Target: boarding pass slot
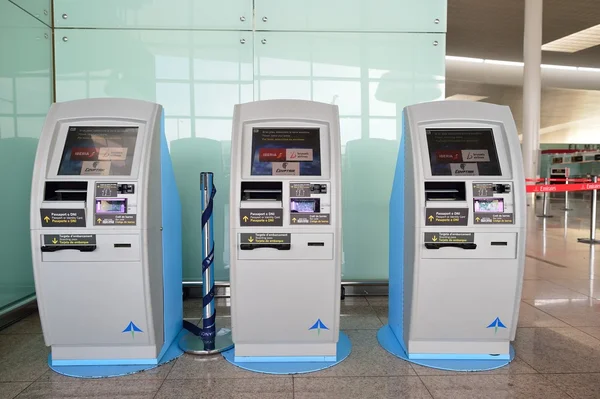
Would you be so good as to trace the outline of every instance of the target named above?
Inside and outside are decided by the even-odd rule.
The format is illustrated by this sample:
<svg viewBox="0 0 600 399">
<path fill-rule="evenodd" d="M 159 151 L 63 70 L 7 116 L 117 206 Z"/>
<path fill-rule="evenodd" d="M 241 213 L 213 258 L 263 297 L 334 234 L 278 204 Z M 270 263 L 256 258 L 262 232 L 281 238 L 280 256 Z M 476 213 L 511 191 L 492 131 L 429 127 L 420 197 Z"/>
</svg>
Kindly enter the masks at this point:
<svg viewBox="0 0 600 399">
<path fill-rule="evenodd" d="M 425 182 L 425 193 L 426 201 L 466 201 L 466 186 L 465 182 Z"/>
<path fill-rule="evenodd" d="M 43 245 L 43 237 L 40 237 L 42 244 L 42 262 L 59 262 L 63 263 L 82 262 L 129 262 L 141 260 L 141 239 L 139 235 L 125 234 L 96 234 L 95 239 L 96 243 L 92 245 L 62 245 L 58 244 L 46 246 Z"/>
<path fill-rule="evenodd" d="M 334 235 L 330 233 L 309 234 L 305 233 L 292 233 L 289 237 L 289 243 L 271 243 L 251 244 L 241 240 L 241 235 L 238 235 L 238 248 L 237 255 L 239 260 L 255 260 L 279 262 L 283 260 L 329 260 L 333 259 L 334 249 Z M 318 245 L 313 244 L 318 243 Z"/>
<path fill-rule="evenodd" d="M 477 249 L 477 245 L 473 243 L 426 243 L 425 245 L 426 249 L 434 250 L 438 250 L 438 249 L 450 247 L 462 249 L 467 250 L 473 250 Z"/>
<path fill-rule="evenodd" d="M 474 232 L 472 238 L 472 242 L 436 242 L 438 243 L 424 242 L 421 254 L 421 258 L 426 259 L 516 259 L 517 251 L 517 233 L 484 233 Z"/>
<path fill-rule="evenodd" d="M 241 244 L 240 247 L 241 250 L 245 250 L 266 249 L 272 249 L 280 251 L 289 251 L 291 248 L 291 244 Z"/>
</svg>

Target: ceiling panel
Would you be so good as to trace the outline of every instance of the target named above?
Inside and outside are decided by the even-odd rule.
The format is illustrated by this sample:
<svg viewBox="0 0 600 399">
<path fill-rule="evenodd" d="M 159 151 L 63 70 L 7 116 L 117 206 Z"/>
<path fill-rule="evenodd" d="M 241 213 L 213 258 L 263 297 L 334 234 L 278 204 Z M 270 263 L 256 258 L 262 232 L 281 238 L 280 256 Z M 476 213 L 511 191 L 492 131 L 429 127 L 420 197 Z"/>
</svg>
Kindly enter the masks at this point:
<svg viewBox="0 0 600 399">
<path fill-rule="evenodd" d="M 517 61 L 523 61 L 524 0 L 448 0 L 448 17 L 447 50 L 448 55 Z M 593 26 L 600 23 L 600 0 L 544 0 L 543 31 L 543 44 Z M 574 54 L 549 52 L 543 52 L 543 63 L 550 64 L 600 67 L 600 45 Z"/>
</svg>

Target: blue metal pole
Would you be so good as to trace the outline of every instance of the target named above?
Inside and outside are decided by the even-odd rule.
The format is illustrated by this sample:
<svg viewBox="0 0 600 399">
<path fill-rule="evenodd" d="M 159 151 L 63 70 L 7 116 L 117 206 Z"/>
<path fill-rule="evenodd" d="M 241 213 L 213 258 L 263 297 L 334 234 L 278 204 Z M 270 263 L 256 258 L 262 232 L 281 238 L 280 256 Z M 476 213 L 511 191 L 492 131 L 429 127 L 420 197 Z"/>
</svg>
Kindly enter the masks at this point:
<svg viewBox="0 0 600 399">
<path fill-rule="evenodd" d="M 213 223 L 213 203 L 216 191 L 213 181 L 213 172 L 201 172 L 200 179 L 202 240 L 201 244 L 202 266 L 203 306 L 203 312 L 202 327 L 197 326 L 189 321 L 184 320 L 183 324 L 188 333 L 183 336 L 179 343 L 180 348 L 187 353 L 199 355 L 208 355 L 230 350 L 233 346 L 231 330 L 226 329 L 220 329 L 217 335 L 216 330 L 216 308 L 214 302 L 215 290 L 214 267 L 214 246 Z"/>
<path fill-rule="evenodd" d="M 215 350 L 215 324 L 216 312 L 214 304 L 214 246 L 213 223 L 213 200 L 216 193 L 216 189 L 213 183 L 213 172 L 202 172 L 200 177 L 201 183 L 202 234 L 202 267 L 203 289 L 203 323 L 201 337 L 205 345 L 205 350 Z"/>
</svg>

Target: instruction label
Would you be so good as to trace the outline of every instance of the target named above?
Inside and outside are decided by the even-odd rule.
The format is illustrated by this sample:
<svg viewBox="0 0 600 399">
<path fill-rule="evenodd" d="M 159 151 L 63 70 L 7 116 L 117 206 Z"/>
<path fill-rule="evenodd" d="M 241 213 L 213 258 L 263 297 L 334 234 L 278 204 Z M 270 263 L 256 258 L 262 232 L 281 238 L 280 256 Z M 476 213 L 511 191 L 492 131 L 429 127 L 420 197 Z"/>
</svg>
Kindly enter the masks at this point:
<svg viewBox="0 0 600 399">
<path fill-rule="evenodd" d="M 118 193 L 118 187 L 117 183 L 96 183 L 95 194 L 96 197 L 99 198 L 113 197 L 117 197 Z"/>
<path fill-rule="evenodd" d="M 330 214 L 309 214 L 291 213 L 290 216 L 290 224 L 307 224 L 314 225 L 318 224 L 323 225 L 330 225 Z"/>
<path fill-rule="evenodd" d="M 474 213 L 474 220 L 475 224 L 514 224 L 514 213 Z"/>
<path fill-rule="evenodd" d="M 136 225 L 137 221 L 137 214 L 116 214 L 114 215 L 96 215 L 94 221 L 94 225 L 103 225 L 126 226 L 131 226 Z"/>
<path fill-rule="evenodd" d="M 311 197 L 311 184 L 309 183 L 290 183 L 290 197 L 294 197 L 298 198 L 305 197 Z"/>
<path fill-rule="evenodd" d="M 433 225 L 442 226 L 455 225 L 466 226 L 468 222 L 468 208 L 426 208 L 426 225 Z"/>
<path fill-rule="evenodd" d="M 493 184 L 489 183 L 473 183 L 473 196 L 476 197 L 493 197 L 494 192 L 493 188 Z"/>
<path fill-rule="evenodd" d="M 44 235 L 43 238 L 44 245 L 64 246 L 65 245 L 96 245 L 96 234 L 52 234 L 50 235 Z"/>
<path fill-rule="evenodd" d="M 240 222 L 242 227 L 249 226 L 283 226 L 283 209 L 280 208 L 276 209 L 242 208 L 240 211 Z"/>
<path fill-rule="evenodd" d="M 85 213 L 85 209 L 40 209 L 41 221 L 42 227 L 86 227 Z"/>
<path fill-rule="evenodd" d="M 291 244 L 291 233 L 241 233 L 241 243 L 244 244 Z"/>
<path fill-rule="evenodd" d="M 424 239 L 425 243 L 474 243 L 474 233 L 452 232 L 440 232 L 432 233 L 426 232 Z"/>
</svg>

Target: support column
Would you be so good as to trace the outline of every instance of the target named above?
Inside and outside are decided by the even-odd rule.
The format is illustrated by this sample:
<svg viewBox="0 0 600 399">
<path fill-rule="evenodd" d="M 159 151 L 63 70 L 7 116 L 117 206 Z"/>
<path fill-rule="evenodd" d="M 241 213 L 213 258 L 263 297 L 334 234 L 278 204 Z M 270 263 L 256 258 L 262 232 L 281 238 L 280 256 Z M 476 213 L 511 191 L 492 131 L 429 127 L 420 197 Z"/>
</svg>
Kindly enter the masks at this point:
<svg viewBox="0 0 600 399">
<path fill-rule="evenodd" d="M 523 117 L 522 134 L 523 132 L 522 151 L 526 178 L 536 178 L 539 171 L 538 158 L 540 127 L 541 93 L 541 73 L 543 4 L 543 0 L 525 0 L 524 48 Z M 529 206 L 533 201 L 534 196 L 529 194 L 527 201 Z"/>
</svg>

